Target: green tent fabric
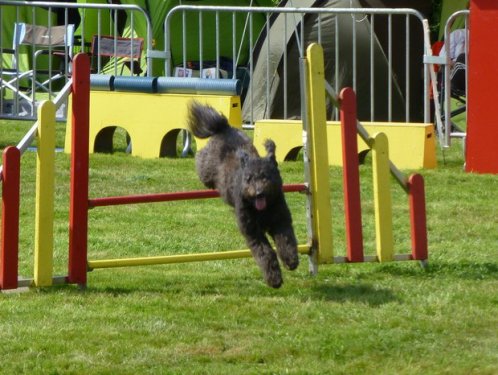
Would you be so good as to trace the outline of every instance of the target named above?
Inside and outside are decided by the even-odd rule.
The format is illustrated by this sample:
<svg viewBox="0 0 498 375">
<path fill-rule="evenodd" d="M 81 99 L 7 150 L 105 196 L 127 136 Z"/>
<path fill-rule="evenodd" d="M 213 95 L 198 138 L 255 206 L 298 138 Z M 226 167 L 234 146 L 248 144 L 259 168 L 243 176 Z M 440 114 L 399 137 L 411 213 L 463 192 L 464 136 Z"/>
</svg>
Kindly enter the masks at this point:
<svg viewBox="0 0 498 375">
<path fill-rule="evenodd" d="M 167 6 L 167 2 L 153 2 L 146 0 L 121 0 L 121 4 L 126 5 L 137 5 L 146 11 L 150 19 L 152 27 L 152 39 L 153 49 L 156 49 L 158 41 L 163 40 L 161 23 L 166 14 Z M 139 37 L 144 39 L 144 49 L 140 63 L 141 68 L 145 71 L 146 67 L 146 51 L 147 47 L 146 43 L 147 33 L 147 24 L 145 19 L 140 13 L 133 11 L 126 11 L 126 21 L 122 36 L 128 38 L 135 38 Z M 162 75 L 162 67 L 165 64 L 159 64 L 155 61 L 155 65 L 153 62 L 152 76 Z M 108 65 L 104 69 L 104 73 L 114 74 L 114 59 L 111 59 Z M 119 66 L 119 60 L 123 60 L 118 58 L 118 64 Z M 133 29 L 132 26 L 132 17 L 133 19 Z"/>
<path fill-rule="evenodd" d="M 81 22 L 75 32 L 75 36 L 84 36 L 81 40 L 85 45 L 84 50 L 90 53 L 90 48 L 93 36 L 98 34 L 103 35 L 114 35 L 115 31 L 115 20 L 113 12 L 105 9 L 101 10 L 80 8 L 79 13 L 81 18 Z M 105 60 L 105 64 L 102 68 L 102 73 L 107 74 L 115 74 L 115 69 L 121 65 L 123 58 L 116 60 L 112 58 Z M 144 17 L 134 17 L 134 28 L 140 30 L 139 35 L 134 35 L 134 37 L 140 36 L 141 37 L 146 35 L 146 27 Z M 81 4 L 108 4 L 108 0 L 76 0 Z M 135 4 L 144 8 L 145 1 L 128 1 L 122 0 L 121 4 Z M 95 69 L 96 63 L 96 57 L 92 57 L 92 65 Z M 125 32 L 119 36 L 127 37 L 131 37 L 131 34 Z M 139 24 L 141 20 L 144 25 L 141 29 Z M 129 25 L 129 17 L 126 13 L 127 23 Z M 145 66 L 145 59 L 141 65 Z M 99 18 L 101 24 L 99 29 Z"/>
<path fill-rule="evenodd" d="M 78 27 L 75 31 L 75 35 L 80 37 L 84 34 L 84 42 L 88 45 L 91 41 L 92 36 L 98 33 L 98 26 L 99 12 L 95 10 L 82 8 L 78 10 L 81 18 L 81 21 Z M 113 22 L 109 10 L 100 10 L 100 17 L 102 21 L 100 33 L 103 35 L 111 35 L 113 30 Z M 88 3 L 101 4 L 108 4 L 107 0 L 77 0 L 77 3 L 84 4 Z"/>
<path fill-rule="evenodd" d="M 238 65 L 246 64 L 249 56 L 249 51 L 248 14 L 238 13 L 236 17 L 236 28 L 235 43 L 239 57 L 237 61 Z M 212 13 L 203 17 L 203 56 L 204 60 L 214 60 L 216 57 L 216 37 L 215 32 L 216 28 L 214 15 Z M 228 13 L 219 13 L 219 21 L 221 26 L 219 29 L 219 37 L 222 42 L 220 46 L 220 56 L 232 58 L 232 48 L 233 36 L 232 23 L 232 14 Z M 193 13 L 187 13 L 187 27 L 186 31 L 189 48 L 186 58 L 187 61 L 196 61 L 199 57 L 199 23 L 197 14 Z M 181 31 L 182 29 L 182 21 L 181 14 L 177 13 L 171 20 L 171 30 L 176 30 L 176 32 L 172 32 L 171 45 L 173 62 L 173 66 L 182 64 L 183 60 Z M 250 5 L 251 1 L 239 1 L 230 3 L 227 1 L 207 0 L 205 1 L 183 1 L 182 4 L 223 5 L 230 5 L 245 6 Z M 257 12 L 253 17 L 253 43 L 257 40 L 258 35 L 266 20 L 265 16 Z M 227 28 L 222 26 L 227 24 Z"/>
<path fill-rule="evenodd" d="M 121 4 L 136 4 L 147 10 L 151 20 L 154 49 L 159 50 L 164 50 L 164 22 L 167 14 L 174 7 L 180 5 L 186 5 L 261 6 L 273 6 L 272 0 L 242 0 L 234 1 L 220 0 L 182 1 L 174 0 L 157 2 L 145 0 L 121 0 Z M 189 48 L 186 57 L 186 61 L 197 61 L 199 57 L 199 41 L 198 14 L 188 11 L 186 18 L 186 31 Z M 215 28 L 216 30 L 215 19 L 212 13 L 203 17 L 203 60 L 214 60 L 216 57 Z M 183 63 L 182 35 L 183 31 L 181 14 L 177 13 L 171 20 L 171 35 L 172 65 L 177 66 Z M 249 56 L 249 36 L 247 32 L 243 34 L 248 18 L 238 13 L 236 20 L 236 43 L 239 58 L 238 65 L 246 64 Z M 223 41 L 219 55 L 232 58 L 232 15 L 228 13 L 220 13 L 219 18 L 220 25 L 231 25 L 226 28 L 220 26 L 220 40 Z M 253 19 L 253 40 L 256 40 L 266 20 L 262 14 L 256 14 Z M 134 17 L 134 27 L 138 36 L 146 37 L 146 25 L 142 17 Z M 164 61 L 153 61 L 153 75 L 164 75 Z M 130 18 L 128 16 L 124 36 L 131 37 Z"/>
<path fill-rule="evenodd" d="M 443 0 L 440 21 L 439 33 L 438 40 L 444 40 L 444 29 L 446 22 L 450 15 L 457 11 L 461 10 L 466 9 L 469 4 L 469 0 Z M 452 30 L 462 28 L 464 27 L 464 21 L 463 17 L 458 17 L 452 26 Z"/>
<path fill-rule="evenodd" d="M 301 118 L 301 106 L 299 60 L 299 47 L 294 35 L 289 31 L 300 27 L 301 19 L 286 18 L 281 14 L 276 17 L 271 27 L 271 35 L 285 35 L 283 31 L 286 27 L 289 34 L 284 46 L 280 38 L 266 38 L 265 34 L 261 35 L 262 43 L 258 43 L 257 58 L 254 65 L 249 88 L 253 93 L 246 96 L 243 102 L 243 120 L 247 122 L 256 121 L 265 118 Z M 334 86 L 342 87 L 353 86 L 353 29 L 356 34 L 356 69 L 358 112 L 358 118 L 362 120 L 370 120 L 370 96 L 364 93 L 370 93 L 371 78 L 370 73 L 370 59 L 371 27 L 369 21 L 361 22 L 347 14 L 337 16 L 331 13 L 325 13 L 320 16 L 309 14 L 304 19 L 304 27 L 303 38 L 305 47 L 318 39 L 319 28 L 321 28 L 321 43 L 324 53 L 325 79 Z M 387 59 L 379 40 L 375 37 L 372 51 L 375 65 L 374 82 L 386 82 L 386 77 L 392 74 L 392 121 L 404 121 L 405 98 L 393 69 L 390 73 Z M 374 84 L 375 105 L 375 121 L 385 121 L 389 119 L 386 86 L 381 84 Z M 306 1 L 300 0 L 306 6 L 325 8 L 362 8 L 358 0 L 310 0 Z M 336 47 L 340 54 L 338 76 L 335 75 Z M 417 110 L 412 110 L 411 119 L 421 117 Z M 284 53 L 288 62 L 287 69 L 284 73 L 283 60 Z M 267 64 L 270 70 L 269 79 L 267 88 Z M 336 44 L 336 31 L 341 36 Z M 284 102 L 284 92 L 290 93 Z M 412 102 L 417 96 L 411 95 Z M 289 2 L 290 7 L 296 3 Z M 420 81 L 418 74 L 415 78 Z M 283 85 L 286 77 L 286 86 Z M 267 89 L 270 95 L 266 95 Z"/>
<path fill-rule="evenodd" d="M 164 50 L 164 23 L 166 16 L 171 9 L 179 5 L 268 6 L 274 6 L 272 0 L 192 0 L 188 1 L 174 0 L 159 1 L 141 0 L 121 0 L 122 5 L 138 5 L 148 13 L 152 26 L 152 36 L 153 50 Z M 248 19 L 246 15 L 238 14 L 236 20 L 236 44 L 238 51 L 238 64 L 246 65 L 249 55 L 249 34 L 243 30 L 247 27 Z M 215 31 L 216 26 L 213 14 L 203 17 L 203 60 L 214 60 L 216 56 Z M 199 57 L 199 39 L 198 18 L 197 14 L 191 12 L 187 14 L 187 25 L 186 30 L 189 48 L 188 53 L 186 57 L 187 61 L 197 61 Z M 182 40 L 182 16 L 178 14 L 172 18 L 171 29 L 171 43 L 173 66 L 181 65 L 183 61 Z M 232 57 L 232 26 L 228 28 L 220 27 L 220 38 L 223 42 L 220 51 L 221 56 Z M 147 33 L 147 26 L 143 17 L 135 13 L 133 20 L 134 37 L 140 37 L 146 39 Z M 266 20 L 262 14 L 256 14 L 253 19 L 253 41 L 256 40 Z M 164 61 L 152 60 L 152 76 L 165 75 L 164 68 Z M 132 37 L 131 18 L 131 11 L 127 11 L 126 21 L 122 37 Z M 232 23 L 232 15 L 228 13 L 220 13 L 219 19 L 221 25 Z M 112 58 L 103 69 L 103 73 L 114 74 L 115 70 L 115 62 Z M 93 25 L 95 35 L 97 22 L 95 14 L 92 19 L 85 22 L 85 33 L 88 37 L 89 26 Z M 146 66 L 146 52 L 142 57 L 141 66 L 143 70 Z M 105 2 L 105 0 L 78 0 L 78 2 Z M 95 10 L 87 13 L 96 14 Z M 118 58 L 117 65 L 122 62 Z M 144 44 L 144 50 L 148 47 Z"/>
<path fill-rule="evenodd" d="M 146 10 L 151 20 L 152 26 L 153 50 L 164 50 L 164 21 L 168 12 L 174 7 L 179 5 L 274 6 L 273 0 L 164 0 L 160 1 L 146 0 L 120 0 L 120 4 L 135 4 Z M 48 19 L 47 10 L 40 7 L 35 7 L 35 17 L 33 21 L 32 7 L 23 7 L 3 6 L 0 13 L 1 19 L 1 38 L 2 46 L 11 46 L 13 35 L 13 22 L 25 22 L 46 25 Z M 100 31 L 102 35 L 114 35 L 114 21 L 110 11 L 104 10 L 98 12 L 92 9 L 78 9 L 80 17 L 84 21 L 79 24 L 75 32 L 76 36 L 84 36 L 81 41 L 82 50 L 88 51 L 92 36 L 98 34 L 98 26 L 99 12 L 102 24 Z M 214 17 L 206 16 L 203 23 L 204 41 L 203 59 L 208 60 L 215 60 L 215 28 Z M 182 33 L 181 16 L 175 16 L 172 21 L 172 44 L 173 66 L 181 64 L 183 60 L 182 45 Z M 197 15 L 189 14 L 187 29 L 189 48 L 187 60 L 197 61 L 199 55 L 198 46 L 198 26 Z M 242 35 L 246 22 L 247 17 L 239 14 L 237 20 L 236 45 L 240 50 L 238 64 L 246 64 L 249 53 L 249 38 L 246 32 L 242 41 Z M 220 27 L 220 39 L 223 40 L 221 55 L 231 57 L 232 53 L 231 43 L 232 37 L 232 28 L 226 28 Z M 138 14 L 133 17 L 133 25 L 136 33 L 135 37 L 147 38 L 146 21 Z M 253 18 L 253 40 L 256 40 L 265 21 L 261 14 Z M 154 59 L 152 75 L 164 75 L 164 61 Z M 127 11 L 125 26 L 121 36 L 131 37 L 131 12 Z M 21 68 L 25 70 L 31 66 L 30 53 L 22 55 Z M 102 72 L 112 74 L 114 70 L 114 60 L 110 58 Z M 91 3 L 108 4 L 108 0 L 76 0 L 80 4 Z M 220 14 L 220 24 L 231 23 L 231 14 Z M 5 67 L 10 67 L 11 62 L 7 57 L 0 63 Z M 53 24 L 61 24 L 62 20 L 57 20 L 56 14 L 52 14 Z M 145 68 L 146 45 L 144 51 L 141 66 Z"/>
</svg>

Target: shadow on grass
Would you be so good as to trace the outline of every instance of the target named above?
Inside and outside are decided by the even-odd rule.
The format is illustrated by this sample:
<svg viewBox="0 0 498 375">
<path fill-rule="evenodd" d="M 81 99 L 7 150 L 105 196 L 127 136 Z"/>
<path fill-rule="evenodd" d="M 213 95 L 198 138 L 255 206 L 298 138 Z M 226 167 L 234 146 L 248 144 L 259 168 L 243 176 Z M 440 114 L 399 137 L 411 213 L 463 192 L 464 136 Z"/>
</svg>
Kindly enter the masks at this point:
<svg viewBox="0 0 498 375">
<path fill-rule="evenodd" d="M 284 273 L 285 284 L 279 289 L 270 288 L 264 282 L 259 272 L 253 266 L 245 272 L 210 272 L 206 269 L 202 272 L 193 267 L 180 267 L 170 272 L 161 272 L 152 270 L 128 274 L 123 272 L 105 273 L 100 274 L 98 278 L 90 277 L 86 288 L 81 288 L 76 285 L 60 285 L 48 288 L 40 288 L 38 293 L 61 293 L 71 295 L 79 295 L 89 298 L 97 296 L 112 298 L 126 297 L 134 294 L 141 295 L 145 294 L 169 298 L 209 298 L 218 296 L 229 299 L 274 298 L 291 298 L 299 300 L 328 302 L 341 304 L 348 303 L 359 303 L 374 307 L 399 300 L 390 288 L 384 288 L 374 285 L 367 280 L 351 282 L 343 281 L 332 284 L 307 275 L 292 275 L 288 272 Z"/>
<path fill-rule="evenodd" d="M 423 278 L 444 277 L 471 280 L 498 279 L 498 263 L 486 262 L 475 263 L 467 261 L 457 262 L 430 262 L 429 263 L 426 269 L 422 269 L 414 267 L 401 267 L 395 264 L 389 265 L 384 265 L 375 271 L 398 276 L 419 277 Z"/>
<path fill-rule="evenodd" d="M 438 261 L 430 263 L 427 269 L 399 263 L 385 264 L 379 264 L 363 274 L 367 280 L 332 285 L 317 280 L 297 281 L 297 285 L 291 286 L 296 281 L 290 281 L 277 290 L 267 287 L 256 272 L 243 275 L 232 274 L 202 273 L 172 273 L 165 275 L 156 275 L 138 274 L 131 279 L 124 279 L 120 277 L 100 280 L 89 280 L 87 289 L 81 289 L 74 285 L 57 286 L 50 288 L 40 288 L 39 293 L 64 293 L 90 295 L 105 295 L 111 298 L 144 293 L 162 295 L 169 298 L 184 295 L 196 298 L 202 298 L 212 296 L 223 296 L 228 298 L 277 297 L 294 297 L 311 300 L 340 303 L 360 303 L 375 307 L 400 300 L 390 289 L 376 287 L 369 282 L 372 275 L 390 275 L 395 278 L 435 279 L 492 280 L 498 279 L 498 264 L 490 262 L 473 263 L 468 261 L 456 262 L 442 262 Z M 301 291 L 296 291 L 295 286 Z"/>
<path fill-rule="evenodd" d="M 244 277 L 240 278 L 227 278 L 221 279 L 214 276 L 212 278 L 206 277 L 193 285 L 181 283 L 175 276 L 160 283 L 136 285 L 104 285 L 96 283 L 91 283 L 85 288 L 81 288 L 75 285 L 63 285 L 47 288 L 38 289 L 38 293 L 61 293 L 73 295 L 81 295 L 90 298 L 100 295 L 110 298 L 118 298 L 136 294 L 163 295 L 169 298 L 180 296 L 190 298 L 203 298 L 213 296 L 222 296 L 226 298 L 239 298 L 244 299 L 256 297 L 269 298 L 278 297 L 290 298 L 294 297 L 311 300 L 340 303 L 359 303 L 374 307 L 399 300 L 389 289 L 377 288 L 367 284 L 343 285 L 328 285 L 316 284 L 300 288 L 300 292 L 289 285 L 285 285 L 280 289 L 273 289 L 265 285 L 262 280 Z"/>
<path fill-rule="evenodd" d="M 61 293 L 71 295 L 99 295 L 97 294 L 107 295 L 110 297 L 117 297 L 127 295 L 138 292 L 147 290 L 144 288 L 136 288 L 114 287 L 110 287 L 106 286 L 102 287 L 98 285 L 92 285 L 82 286 L 75 284 L 62 284 L 60 285 L 55 285 L 47 287 L 32 288 L 31 291 L 41 294 L 54 294 Z M 150 290 L 153 292 L 155 290 Z"/>
<path fill-rule="evenodd" d="M 346 303 L 350 302 L 355 303 L 361 303 L 366 304 L 371 307 L 375 307 L 399 300 L 389 289 L 379 289 L 366 284 L 360 284 L 358 285 L 344 285 L 340 286 L 336 285 L 317 285 L 310 288 L 309 296 L 313 298 L 319 299 L 331 302 L 342 303 Z"/>
</svg>

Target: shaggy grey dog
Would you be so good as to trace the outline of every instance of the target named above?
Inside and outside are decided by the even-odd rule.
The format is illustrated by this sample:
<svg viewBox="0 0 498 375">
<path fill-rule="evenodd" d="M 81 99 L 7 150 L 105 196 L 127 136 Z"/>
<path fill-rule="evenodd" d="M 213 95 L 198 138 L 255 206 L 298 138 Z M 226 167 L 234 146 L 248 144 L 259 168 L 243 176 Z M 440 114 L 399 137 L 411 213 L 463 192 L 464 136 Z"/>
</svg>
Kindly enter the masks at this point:
<svg viewBox="0 0 498 375">
<path fill-rule="evenodd" d="M 188 127 L 197 138 L 209 138 L 207 145 L 196 154 L 196 166 L 199 177 L 206 187 L 218 190 L 223 200 L 234 208 L 239 229 L 244 236 L 253 256 L 260 268 L 268 285 L 275 288 L 280 287 L 283 281 L 277 255 L 286 267 L 291 270 L 296 269 L 299 263 L 296 240 L 292 224 L 292 219 L 282 191 L 282 181 L 275 157 L 275 143 L 269 139 L 265 143 L 267 157 L 260 157 L 248 136 L 241 131 L 230 126 L 226 117 L 211 107 L 192 101 L 189 106 Z M 277 254 L 273 250 L 267 237 L 266 232 L 272 237 L 276 247 Z"/>
</svg>

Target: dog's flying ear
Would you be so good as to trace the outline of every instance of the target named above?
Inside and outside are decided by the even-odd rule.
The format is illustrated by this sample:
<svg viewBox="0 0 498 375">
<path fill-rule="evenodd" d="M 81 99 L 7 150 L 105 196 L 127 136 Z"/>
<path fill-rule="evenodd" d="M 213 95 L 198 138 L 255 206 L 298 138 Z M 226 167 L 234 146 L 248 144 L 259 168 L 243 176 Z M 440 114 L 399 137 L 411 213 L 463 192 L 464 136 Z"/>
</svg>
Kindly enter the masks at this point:
<svg viewBox="0 0 498 375">
<path fill-rule="evenodd" d="M 267 154 L 267 158 L 268 158 L 274 162 L 275 162 L 276 165 L 276 158 L 275 154 L 276 146 L 273 140 L 269 139 L 267 139 L 264 144 Z"/>
<path fill-rule="evenodd" d="M 244 150 L 240 149 L 238 150 L 237 151 L 237 155 L 240 161 L 240 164 L 243 169 L 246 166 L 249 159 L 249 154 Z"/>
</svg>

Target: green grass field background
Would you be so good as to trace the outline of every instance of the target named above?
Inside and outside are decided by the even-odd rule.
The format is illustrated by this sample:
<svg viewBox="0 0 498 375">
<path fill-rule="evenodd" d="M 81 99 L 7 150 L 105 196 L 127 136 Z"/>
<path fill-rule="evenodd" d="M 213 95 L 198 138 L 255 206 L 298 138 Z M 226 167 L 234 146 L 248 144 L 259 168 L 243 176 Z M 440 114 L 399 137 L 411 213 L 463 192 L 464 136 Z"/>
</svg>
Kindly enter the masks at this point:
<svg viewBox="0 0 498 375">
<path fill-rule="evenodd" d="M 423 270 L 416 261 L 379 264 L 349 264 L 321 266 L 316 277 L 309 276 L 307 256 L 303 256 L 297 272 L 284 271 L 284 285 L 278 291 L 267 287 L 252 259 L 90 271 L 86 291 L 71 285 L 0 294 L 0 374 L 453 374 L 498 374 L 498 176 L 463 173 L 462 145 L 457 142 L 446 152 L 438 151 L 438 169 L 419 171 L 425 177 L 429 244 L 429 267 Z M 100 208 L 90 210 L 88 254 L 91 259 L 160 255 L 241 249 L 246 247 L 229 208 L 218 199 Z M 114 155 L 95 154 L 90 157 L 90 197 L 201 189 L 192 158 L 143 160 L 123 153 L 124 145 L 118 139 Z M 20 275 L 32 277 L 33 260 L 36 152 L 27 152 L 22 159 L 20 238 Z M 55 275 L 67 274 L 69 175 L 69 155 L 56 153 L 55 242 Z M 330 168 L 334 254 L 344 255 L 344 230 L 341 169 Z M 410 249 L 407 195 L 392 181 L 396 252 L 409 253 Z M 360 168 L 365 245 L 367 254 L 375 254 L 371 167 L 368 163 Z M 304 195 L 289 193 L 287 198 L 300 242 L 306 242 L 307 225 Z M 0 149 L 18 142 L 32 123 L 0 120 Z M 284 162 L 280 166 L 285 183 L 303 182 L 303 162 Z M 58 123 L 57 144 L 63 146 L 64 126 Z"/>
</svg>

